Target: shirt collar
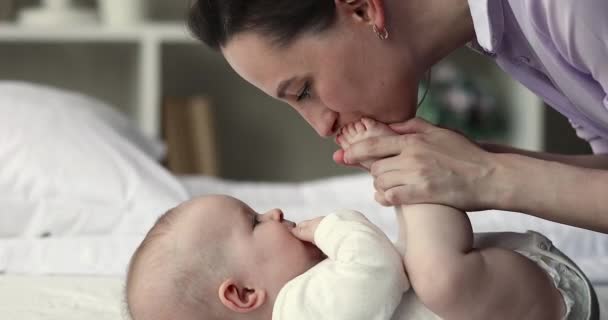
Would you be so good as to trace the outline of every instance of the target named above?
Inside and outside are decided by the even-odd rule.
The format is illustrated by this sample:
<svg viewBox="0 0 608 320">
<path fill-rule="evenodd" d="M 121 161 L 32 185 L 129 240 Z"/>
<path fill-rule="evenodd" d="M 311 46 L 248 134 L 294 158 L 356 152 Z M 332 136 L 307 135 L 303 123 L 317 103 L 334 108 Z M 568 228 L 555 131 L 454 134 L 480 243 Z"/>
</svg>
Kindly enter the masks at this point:
<svg viewBox="0 0 608 320">
<path fill-rule="evenodd" d="M 476 40 L 473 41 L 473 47 L 477 46 L 490 54 L 495 54 L 500 46 L 504 30 L 504 21 L 502 0 L 468 0 L 476 36 Z"/>
</svg>

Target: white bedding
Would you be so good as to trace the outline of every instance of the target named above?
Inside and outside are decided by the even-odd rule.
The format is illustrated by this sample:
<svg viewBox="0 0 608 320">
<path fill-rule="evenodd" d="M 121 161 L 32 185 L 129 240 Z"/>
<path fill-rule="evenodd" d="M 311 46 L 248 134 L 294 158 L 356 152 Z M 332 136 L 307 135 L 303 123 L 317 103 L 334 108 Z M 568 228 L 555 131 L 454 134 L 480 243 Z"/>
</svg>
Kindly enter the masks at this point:
<svg viewBox="0 0 608 320">
<path fill-rule="evenodd" d="M 122 316 L 124 311 L 122 296 L 123 285 L 121 279 L 116 277 L 87 277 L 65 276 L 58 277 L 48 276 L 10 276 L 0 276 L 0 314 L 2 319 L 11 320 L 81 320 L 85 319 L 98 320 L 120 320 L 128 318 Z"/>
<path fill-rule="evenodd" d="M 141 234 L 115 234 L 106 236 L 78 236 L 20 239 L 0 239 L 0 271 L 7 274 L 0 277 L 0 313 L 3 319 L 27 320 L 32 319 L 46 320 L 93 319 L 123 319 L 123 277 L 131 254 L 144 236 Z M 182 177 L 181 181 L 192 195 L 219 193 L 234 195 L 258 210 L 281 207 L 289 218 L 300 220 L 326 213 L 330 210 L 340 207 L 354 208 L 363 212 L 391 236 L 395 235 L 395 228 L 392 209 L 379 207 L 372 200 L 371 181 L 367 176 L 359 175 L 301 183 L 251 183 L 224 181 L 205 177 Z M 495 212 L 471 214 L 476 231 L 536 229 L 548 235 L 575 259 L 596 282 L 608 280 L 608 265 L 607 261 L 608 240 L 605 236 L 512 213 Z M 608 287 L 601 287 L 600 294 L 604 310 L 608 305 Z"/>
<path fill-rule="evenodd" d="M 255 209 L 261 211 L 277 207 L 283 209 L 288 218 L 298 221 L 327 213 L 335 208 L 350 208 L 363 212 L 392 238 L 396 234 L 393 209 L 380 207 L 372 200 L 371 179 L 363 174 L 301 183 L 256 183 L 234 182 L 202 177 L 184 177 L 180 179 L 191 195 L 218 193 L 234 195 L 251 205 Z M 123 276 L 131 254 L 143 237 L 140 224 L 134 223 L 130 225 L 121 225 L 121 234 L 95 235 L 82 235 L 42 238 L 16 238 L 0 239 L 0 272 L 13 274 L 108 275 Z M 548 236 L 561 249 L 580 265 L 593 282 L 608 283 L 608 236 L 546 221 L 521 214 L 506 212 L 486 212 L 470 214 L 476 232 L 512 230 L 513 231 L 537 230 Z M 160 212 L 150 212 L 148 217 L 143 217 L 132 221 L 152 221 Z"/>
<path fill-rule="evenodd" d="M 123 300 L 123 283 L 119 277 L 88 277 L 64 276 L 60 277 L 44 276 L 0 276 L 0 312 L 2 319 L 19 320 L 79 320 L 83 319 L 106 320 L 122 320 L 127 318 L 123 316 L 125 312 Z M 601 320 L 608 320 L 608 286 L 595 287 L 600 300 Z"/>
</svg>

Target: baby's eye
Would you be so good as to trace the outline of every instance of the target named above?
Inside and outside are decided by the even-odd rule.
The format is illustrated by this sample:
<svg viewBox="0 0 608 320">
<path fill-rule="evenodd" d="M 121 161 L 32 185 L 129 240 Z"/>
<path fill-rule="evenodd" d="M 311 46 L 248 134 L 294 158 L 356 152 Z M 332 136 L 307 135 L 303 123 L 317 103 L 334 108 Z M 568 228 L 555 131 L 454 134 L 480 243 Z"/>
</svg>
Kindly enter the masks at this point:
<svg viewBox="0 0 608 320">
<path fill-rule="evenodd" d="M 296 99 L 296 101 L 300 102 L 301 101 L 305 99 L 307 99 L 311 97 L 311 90 L 310 83 L 308 82 L 306 82 L 300 93 L 298 95 Z"/>
</svg>

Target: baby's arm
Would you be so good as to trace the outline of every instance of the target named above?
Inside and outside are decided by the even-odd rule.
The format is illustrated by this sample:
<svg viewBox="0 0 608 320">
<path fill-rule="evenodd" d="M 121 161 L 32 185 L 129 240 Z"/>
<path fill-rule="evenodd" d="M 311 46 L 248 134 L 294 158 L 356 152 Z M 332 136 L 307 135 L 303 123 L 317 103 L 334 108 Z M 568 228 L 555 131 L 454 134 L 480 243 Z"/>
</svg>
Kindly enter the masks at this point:
<svg viewBox="0 0 608 320">
<path fill-rule="evenodd" d="M 292 232 L 301 240 L 314 242 L 328 257 L 328 259 L 287 285 L 276 301 L 280 304 L 275 310 L 291 319 L 308 319 L 357 320 L 386 319 L 390 317 L 400 302 L 403 294 L 409 287 L 400 256 L 386 235 L 358 212 L 344 210 L 328 216 L 323 219 L 316 219 L 299 224 Z M 293 310 L 293 308 L 302 308 L 301 312 L 283 312 L 283 310 Z"/>
<path fill-rule="evenodd" d="M 473 248 L 473 235 L 471 225 L 467 215 L 463 212 L 446 206 L 425 204 L 398 207 L 397 212 L 404 223 L 402 232 L 405 238 L 405 252 L 404 261 L 412 286 L 422 302 L 444 319 L 559 319 L 561 305 L 559 295 L 544 272 L 531 261 L 512 251 L 495 248 L 478 250 Z"/>
</svg>

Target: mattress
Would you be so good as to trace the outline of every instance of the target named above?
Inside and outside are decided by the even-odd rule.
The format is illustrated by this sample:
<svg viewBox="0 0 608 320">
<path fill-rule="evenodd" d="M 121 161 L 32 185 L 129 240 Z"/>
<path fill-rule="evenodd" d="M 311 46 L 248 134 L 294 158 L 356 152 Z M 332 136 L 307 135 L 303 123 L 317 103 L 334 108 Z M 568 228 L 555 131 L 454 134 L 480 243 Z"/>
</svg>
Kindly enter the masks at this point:
<svg viewBox="0 0 608 320">
<path fill-rule="evenodd" d="M 91 277 L 69 276 L 26 276 L 6 275 L 0 277 L 0 313 L 2 319 L 11 320 L 80 320 L 84 319 L 99 320 L 117 320 L 128 319 L 122 316 L 124 311 L 122 293 L 123 284 L 121 279 L 117 277 Z"/>
<path fill-rule="evenodd" d="M 0 312 L 2 319 L 19 320 L 79 320 L 83 319 L 106 320 L 123 320 L 125 313 L 123 294 L 123 280 L 118 277 L 90 277 L 68 276 L 0 276 Z M 600 300 L 601 320 L 608 320 L 608 286 L 601 286 L 596 288 Z"/>
<path fill-rule="evenodd" d="M 2 319 L 20 320 L 83 319 L 124 319 L 123 290 L 123 279 L 130 256 L 143 238 L 142 234 L 83 235 L 67 237 L 0 239 L 0 314 Z M 182 177 L 181 180 L 192 196 L 217 193 L 232 195 L 246 202 L 259 211 L 275 208 L 282 208 L 288 218 L 298 221 L 327 213 L 337 208 L 349 208 L 361 211 L 394 239 L 396 232 L 393 209 L 380 207 L 373 200 L 373 191 L 371 179 L 363 174 L 349 177 L 332 178 L 302 183 L 261 183 L 228 181 L 204 177 Z M 604 320 L 608 320 L 608 236 L 550 222 L 511 212 L 490 211 L 470 214 L 475 231 L 524 231 L 530 229 L 540 231 L 550 238 L 582 267 L 596 285 L 601 301 Z"/>
</svg>

